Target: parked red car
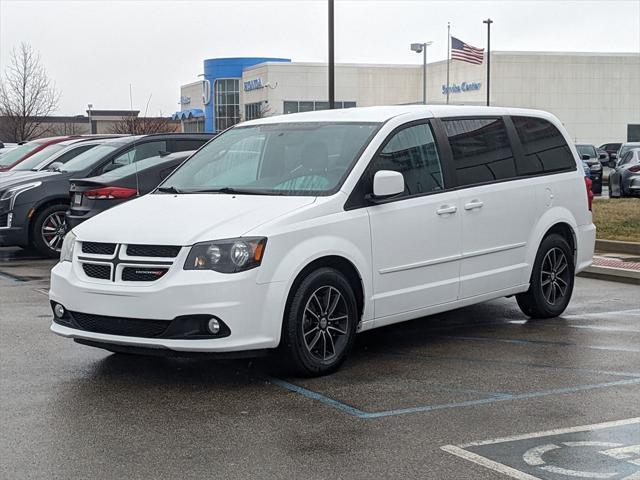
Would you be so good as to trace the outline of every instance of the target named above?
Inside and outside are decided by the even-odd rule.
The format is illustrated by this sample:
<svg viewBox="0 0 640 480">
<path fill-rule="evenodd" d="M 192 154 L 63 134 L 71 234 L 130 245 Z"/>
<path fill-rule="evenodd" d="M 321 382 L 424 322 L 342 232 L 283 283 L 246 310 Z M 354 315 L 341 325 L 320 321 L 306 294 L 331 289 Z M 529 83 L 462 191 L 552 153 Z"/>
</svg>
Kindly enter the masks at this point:
<svg viewBox="0 0 640 480">
<path fill-rule="evenodd" d="M 10 150 L 0 156 L 0 172 L 8 170 L 32 155 L 50 145 L 75 138 L 79 138 L 81 135 L 73 135 L 71 136 L 62 136 L 42 138 L 30 141 Z"/>
</svg>

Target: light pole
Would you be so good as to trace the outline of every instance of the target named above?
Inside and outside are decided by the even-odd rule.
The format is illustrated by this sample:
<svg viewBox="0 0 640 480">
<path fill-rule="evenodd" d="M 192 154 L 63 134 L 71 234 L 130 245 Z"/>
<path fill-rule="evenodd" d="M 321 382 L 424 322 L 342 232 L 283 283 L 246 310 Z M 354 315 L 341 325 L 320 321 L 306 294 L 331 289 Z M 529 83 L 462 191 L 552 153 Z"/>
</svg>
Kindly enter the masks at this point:
<svg viewBox="0 0 640 480">
<path fill-rule="evenodd" d="M 89 129 L 89 134 L 93 134 L 92 120 L 91 117 L 91 110 L 93 106 L 92 104 L 87 104 L 88 108 L 87 113 L 88 111 Z"/>
<path fill-rule="evenodd" d="M 487 82 L 486 101 L 486 105 L 489 106 L 490 104 L 490 56 L 491 52 L 490 47 L 490 28 L 493 21 L 489 18 L 482 22 L 487 25 Z"/>
<path fill-rule="evenodd" d="M 334 45 L 334 0 L 328 0 L 328 93 L 329 109 L 335 109 L 335 68 Z"/>
<path fill-rule="evenodd" d="M 417 53 L 423 53 L 423 104 L 427 104 L 427 51 L 427 47 L 431 45 L 434 41 L 430 41 L 423 43 L 411 43 L 411 50 Z"/>
</svg>

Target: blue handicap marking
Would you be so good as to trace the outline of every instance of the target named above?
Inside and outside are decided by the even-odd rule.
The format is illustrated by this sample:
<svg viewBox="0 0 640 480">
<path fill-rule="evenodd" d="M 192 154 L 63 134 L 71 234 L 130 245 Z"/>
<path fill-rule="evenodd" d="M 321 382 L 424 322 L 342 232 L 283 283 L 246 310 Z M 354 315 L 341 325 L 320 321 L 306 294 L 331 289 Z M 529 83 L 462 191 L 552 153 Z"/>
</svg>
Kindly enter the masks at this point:
<svg viewBox="0 0 640 480">
<path fill-rule="evenodd" d="M 449 444 L 441 449 L 482 466 L 521 480 L 600 479 L 623 480 L 640 480 L 640 418 L 633 418 L 618 421 L 528 434 L 455 446 Z"/>
</svg>

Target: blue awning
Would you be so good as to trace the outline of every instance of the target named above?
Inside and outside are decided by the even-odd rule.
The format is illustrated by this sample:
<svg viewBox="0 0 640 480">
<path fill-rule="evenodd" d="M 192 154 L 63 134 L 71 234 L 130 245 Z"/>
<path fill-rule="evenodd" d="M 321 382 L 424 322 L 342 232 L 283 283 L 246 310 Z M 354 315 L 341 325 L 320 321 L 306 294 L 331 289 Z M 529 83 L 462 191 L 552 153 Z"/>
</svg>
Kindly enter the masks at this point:
<svg viewBox="0 0 640 480">
<path fill-rule="evenodd" d="M 193 108 L 195 109 L 190 109 L 182 111 L 176 112 L 172 115 L 172 120 L 186 120 L 194 118 L 200 118 L 205 116 L 204 111 L 201 109 Z"/>
</svg>

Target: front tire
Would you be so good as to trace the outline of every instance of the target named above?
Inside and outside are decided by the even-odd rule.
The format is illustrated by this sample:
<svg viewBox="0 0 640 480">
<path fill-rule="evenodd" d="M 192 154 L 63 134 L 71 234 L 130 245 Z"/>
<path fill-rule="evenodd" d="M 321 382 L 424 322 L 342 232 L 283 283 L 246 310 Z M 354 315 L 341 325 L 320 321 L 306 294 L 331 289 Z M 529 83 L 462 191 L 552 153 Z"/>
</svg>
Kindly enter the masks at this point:
<svg viewBox="0 0 640 480">
<path fill-rule="evenodd" d="M 63 240 L 66 233 L 65 218 L 65 213 L 69 206 L 62 204 L 56 204 L 45 208 L 36 214 L 33 224 L 32 235 L 32 246 L 42 255 L 51 258 L 55 258 L 59 257 L 60 252 Z"/>
<path fill-rule="evenodd" d="M 345 359 L 353 344 L 358 322 L 358 311 L 354 291 L 346 277 L 336 269 L 324 267 L 309 273 L 290 294 L 287 308 L 285 314 L 280 349 L 284 367 L 296 374 L 304 376 L 321 376 L 335 371 Z"/>
<path fill-rule="evenodd" d="M 570 301 L 574 284 L 575 269 L 572 250 L 565 239 L 557 234 L 551 234 L 543 239 L 536 255 L 530 281 L 530 286 L 527 292 L 516 295 L 517 303 L 524 314 L 532 318 L 552 318 L 562 314 Z"/>
</svg>

